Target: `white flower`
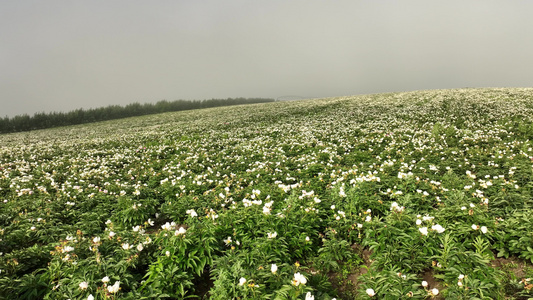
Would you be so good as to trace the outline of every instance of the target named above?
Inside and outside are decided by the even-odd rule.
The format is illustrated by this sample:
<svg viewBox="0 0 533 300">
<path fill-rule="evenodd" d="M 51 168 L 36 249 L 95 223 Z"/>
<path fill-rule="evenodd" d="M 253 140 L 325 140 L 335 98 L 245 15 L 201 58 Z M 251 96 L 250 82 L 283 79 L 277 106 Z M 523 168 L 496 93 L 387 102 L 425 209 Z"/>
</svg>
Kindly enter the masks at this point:
<svg viewBox="0 0 533 300">
<path fill-rule="evenodd" d="M 461 273 L 458 277 L 459 281 L 460 280 L 464 279 L 464 275 L 462 274 Z"/>
<path fill-rule="evenodd" d="M 429 235 L 428 234 L 428 228 L 426 227 L 423 227 L 419 228 L 420 233 L 425 236 Z"/>
<path fill-rule="evenodd" d="M 479 226 L 475 224 L 474 224 L 470 227 L 474 230 L 478 230 L 479 228 Z"/>
<path fill-rule="evenodd" d="M 457 283 L 459 287 L 462 287 L 463 285 L 462 281 L 458 281 Z"/>
<path fill-rule="evenodd" d="M 108 286 L 107 288 L 109 293 L 117 293 L 119 290 L 120 281 L 116 281 L 112 286 Z"/>
<path fill-rule="evenodd" d="M 112 231 L 109 232 L 109 237 L 111 238 L 115 236 L 115 233 Z"/>
<path fill-rule="evenodd" d="M 239 280 L 239 286 L 243 286 L 246 282 L 247 280 L 243 277 L 242 276 Z"/>
<path fill-rule="evenodd" d="M 481 226 L 481 228 L 480 229 L 483 234 L 485 234 L 489 231 L 488 230 L 486 226 Z"/>
<path fill-rule="evenodd" d="M 264 206 L 263 209 L 263 214 L 268 215 L 270 215 L 270 208 L 266 206 Z"/>
<path fill-rule="evenodd" d="M 87 299 L 88 300 L 94 300 L 94 296 L 91 294 L 90 294 Z"/>
<path fill-rule="evenodd" d="M 271 239 L 276 238 L 277 236 L 277 232 L 272 233 L 268 232 L 267 235 L 268 238 Z"/>
<path fill-rule="evenodd" d="M 228 238 L 223 240 L 226 245 L 227 245 L 231 244 L 232 240 L 233 239 L 229 236 Z"/>
<path fill-rule="evenodd" d="M 424 221 L 429 222 L 433 220 L 435 218 L 427 215 L 422 218 L 423 220 Z"/>
<path fill-rule="evenodd" d="M 399 206 L 397 202 L 393 202 L 390 209 L 391 211 L 402 212 L 404 211 L 405 207 L 401 206 Z"/>
<path fill-rule="evenodd" d="M 435 225 L 433 225 L 431 229 L 438 232 L 439 233 L 443 233 L 445 230 L 441 225 L 437 224 Z"/>
<path fill-rule="evenodd" d="M 139 245 L 138 243 L 137 249 L 139 252 L 143 250 L 143 246 L 141 242 Z"/>
<path fill-rule="evenodd" d="M 99 243 L 100 241 L 100 237 L 94 237 L 93 240 L 94 243 Z"/>
<path fill-rule="evenodd" d="M 305 241 L 307 242 L 311 241 L 310 240 L 309 236 L 306 236 Z"/>
<path fill-rule="evenodd" d="M 276 264 L 272 264 L 271 267 L 271 271 L 273 274 L 277 272 L 278 268 Z"/>
<path fill-rule="evenodd" d="M 307 292 L 306 295 L 305 300 L 314 300 L 314 296 L 309 292 Z"/>
<path fill-rule="evenodd" d="M 165 254 L 168 258 L 170 256 L 170 252 L 168 251 L 166 251 Z"/>
<path fill-rule="evenodd" d="M 182 227 L 180 227 L 178 231 L 177 229 L 175 232 L 175 236 L 182 235 L 186 233 L 186 229 Z"/>
<path fill-rule="evenodd" d="M 164 230 L 169 230 L 173 227 L 172 226 L 169 222 L 166 222 L 165 224 L 160 227 Z"/>
<path fill-rule="evenodd" d="M 422 224 L 422 220 L 418 219 L 416 221 L 416 225 L 421 225 Z"/>
<path fill-rule="evenodd" d="M 126 250 L 130 249 L 130 247 L 129 243 L 123 243 L 122 246 L 123 249 Z"/>
<path fill-rule="evenodd" d="M 370 289 L 366 289 L 366 294 L 367 292 L 368 296 L 373 297 L 375 295 L 375 291 L 373 289 L 369 288 Z"/>
<path fill-rule="evenodd" d="M 421 284 L 423 287 L 427 287 L 428 285 L 427 281 L 422 281 Z"/>
<path fill-rule="evenodd" d="M 372 218 L 371 216 L 366 216 L 365 221 L 366 222 L 371 222 Z"/>
<path fill-rule="evenodd" d="M 108 276 L 105 276 L 102 280 L 103 283 L 108 283 L 110 280 Z"/>
<path fill-rule="evenodd" d="M 185 212 L 190 215 L 192 217 L 196 217 L 198 216 L 194 209 L 190 209 Z"/>
<path fill-rule="evenodd" d="M 79 288 L 82 290 L 84 290 L 88 288 L 88 284 L 85 280 L 84 282 L 79 283 Z"/>
<path fill-rule="evenodd" d="M 346 194 L 343 187 L 341 186 L 340 190 L 339 191 L 339 196 L 342 197 L 346 197 Z"/>
<path fill-rule="evenodd" d="M 219 217 L 213 209 L 210 209 L 209 214 L 208 212 L 207 217 L 210 217 L 213 221 Z"/>
<path fill-rule="evenodd" d="M 431 291 L 431 295 L 435 296 L 439 294 L 439 290 L 437 288 L 433 288 Z"/>
<path fill-rule="evenodd" d="M 295 286 L 299 286 L 300 284 L 305 285 L 307 283 L 307 279 L 301 274 L 299 272 L 294 274 L 294 279 L 293 277 L 292 284 Z"/>
</svg>

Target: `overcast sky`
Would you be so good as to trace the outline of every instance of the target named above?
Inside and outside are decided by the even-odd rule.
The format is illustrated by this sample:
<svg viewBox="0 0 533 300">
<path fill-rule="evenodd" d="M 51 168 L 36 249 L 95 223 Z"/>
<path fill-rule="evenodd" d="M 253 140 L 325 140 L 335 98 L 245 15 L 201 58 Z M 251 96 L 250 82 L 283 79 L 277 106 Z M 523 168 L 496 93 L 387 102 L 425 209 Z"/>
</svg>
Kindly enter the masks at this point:
<svg viewBox="0 0 533 300">
<path fill-rule="evenodd" d="M 469 87 L 533 87 L 533 0 L 478 1 L 466 0 L 433 1 L 429 0 L 330 1 L 320 0 L 271 0 L 265 1 L 239 0 L 188 0 L 150 1 L 142 0 L 38 1 L 0 1 L 0 117 L 26 113 L 62 111 L 136 102 L 155 102 L 161 100 L 225 98 L 230 97 L 278 97 L 290 95 L 306 97 L 321 97 L 412 90 Z"/>
</svg>

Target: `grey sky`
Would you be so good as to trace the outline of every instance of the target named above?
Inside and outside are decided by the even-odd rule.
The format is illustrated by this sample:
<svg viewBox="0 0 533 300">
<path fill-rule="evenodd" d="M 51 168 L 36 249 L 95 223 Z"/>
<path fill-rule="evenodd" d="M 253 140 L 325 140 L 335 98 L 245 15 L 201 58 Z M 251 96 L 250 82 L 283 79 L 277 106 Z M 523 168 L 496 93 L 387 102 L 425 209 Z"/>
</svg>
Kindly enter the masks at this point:
<svg viewBox="0 0 533 300">
<path fill-rule="evenodd" d="M 335 1 L 303 0 L 299 1 L 281 0 L 256 1 L 248 0 L 199 0 L 147 1 L 143 0 L 39 1 L 0 1 L 0 117 L 26 113 L 61 111 L 135 102 L 155 102 L 161 100 L 222 98 L 233 97 L 276 97 L 288 95 L 320 97 L 409 90 L 470 87 L 533 87 L 533 17 L 533 1 L 450 0 L 444 1 L 418 0 Z"/>
</svg>

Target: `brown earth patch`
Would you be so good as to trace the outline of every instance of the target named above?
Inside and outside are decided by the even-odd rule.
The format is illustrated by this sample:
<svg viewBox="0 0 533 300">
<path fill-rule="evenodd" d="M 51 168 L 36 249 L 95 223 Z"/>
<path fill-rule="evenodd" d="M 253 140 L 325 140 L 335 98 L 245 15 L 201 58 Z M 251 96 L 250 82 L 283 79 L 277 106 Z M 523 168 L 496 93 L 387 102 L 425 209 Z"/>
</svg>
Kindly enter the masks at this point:
<svg viewBox="0 0 533 300">
<path fill-rule="evenodd" d="M 524 278 L 526 274 L 526 268 L 533 268 L 533 266 L 525 261 L 516 257 L 512 257 L 506 258 L 500 257 L 495 259 L 491 261 L 491 267 L 504 271 L 509 272 L 515 276 L 518 279 Z"/>
<path fill-rule="evenodd" d="M 357 244 L 353 244 L 351 247 L 363 260 L 363 264 L 368 266 L 370 265 L 372 261 L 369 257 L 373 254 L 372 253 L 370 250 L 366 249 L 361 245 Z"/>
<path fill-rule="evenodd" d="M 422 280 L 427 282 L 428 283 L 428 287 L 426 288 L 431 289 L 436 288 L 440 291 L 442 291 L 444 287 L 443 288 L 442 282 L 441 282 L 434 277 L 434 271 L 430 269 L 425 271 L 421 274 Z M 441 300 L 446 298 L 444 298 L 441 293 L 435 297 L 431 299 L 434 299 Z"/>
</svg>

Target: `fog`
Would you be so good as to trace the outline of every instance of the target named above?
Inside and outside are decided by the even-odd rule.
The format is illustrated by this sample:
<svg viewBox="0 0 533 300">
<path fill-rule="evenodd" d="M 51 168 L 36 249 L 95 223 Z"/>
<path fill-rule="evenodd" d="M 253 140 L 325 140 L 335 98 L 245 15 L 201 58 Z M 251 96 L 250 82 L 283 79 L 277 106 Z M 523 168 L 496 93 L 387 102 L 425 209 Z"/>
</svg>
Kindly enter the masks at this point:
<svg viewBox="0 0 533 300">
<path fill-rule="evenodd" d="M 286 0 L 252 1 L 238 0 L 158 1 L 28 1 L 0 1 L 0 117 L 27 113 L 61 111 L 137 102 L 155 102 L 161 100 L 227 98 L 232 97 L 265 97 L 276 98 L 284 96 L 323 97 L 386 92 L 469 87 L 533 87 L 533 18 L 529 17 L 533 9 L 533 2 L 512 0 L 504 1 L 441 1 L 413 0 L 351 1 Z"/>
</svg>

